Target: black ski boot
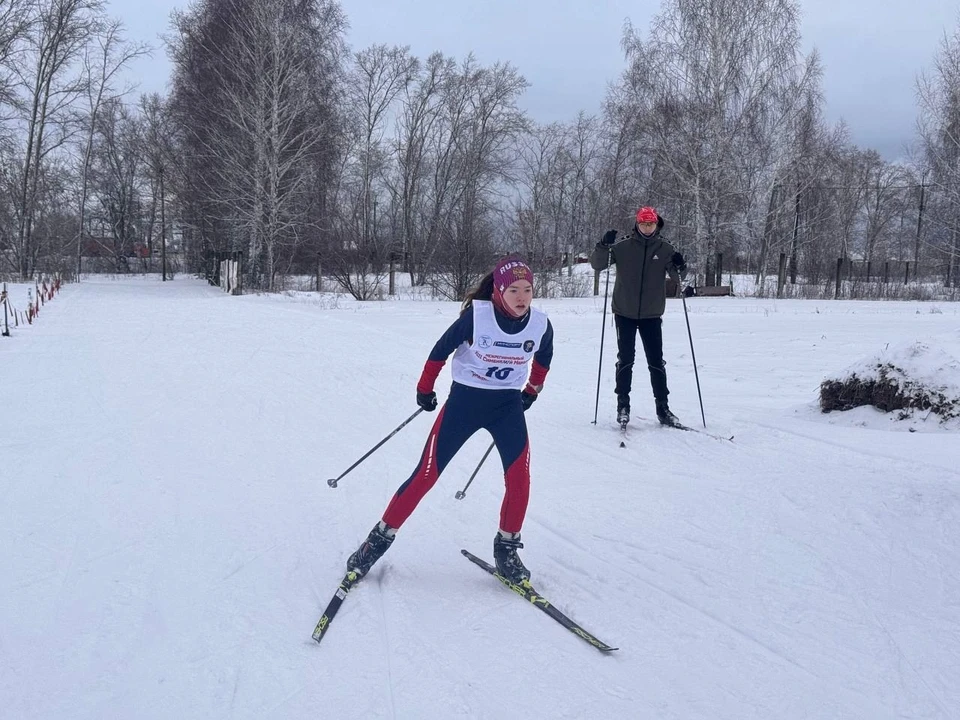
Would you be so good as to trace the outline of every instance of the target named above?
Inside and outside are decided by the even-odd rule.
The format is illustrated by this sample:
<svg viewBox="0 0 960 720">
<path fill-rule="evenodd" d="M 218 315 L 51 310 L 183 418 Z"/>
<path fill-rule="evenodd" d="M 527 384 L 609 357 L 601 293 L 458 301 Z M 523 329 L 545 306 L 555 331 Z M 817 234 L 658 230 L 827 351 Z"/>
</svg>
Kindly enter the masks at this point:
<svg viewBox="0 0 960 720">
<path fill-rule="evenodd" d="M 523 547 L 519 533 L 504 533 L 500 530 L 494 539 L 494 558 L 498 573 L 515 585 L 523 585 L 530 577 L 530 571 L 524 566 L 516 551 Z"/>
<path fill-rule="evenodd" d="M 630 417 L 630 410 L 629 395 L 625 394 L 618 395 L 617 410 L 617 423 L 624 427 L 629 421 Z"/>
<path fill-rule="evenodd" d="M 663 425 L 675 427 L 682 426 L 679 420 L 670 410 L 667 401 L 656 401 L 656 412 L 659 422 Z"/>
<path fill-rule="evenodd" d="M 395 535 L 395 531 L 391 529 L 381 521 L 375 526 L 366 539 L 360 546 L 349 558 L 347 562 L 347 569 L 361 576 L 365 575 L 379 558 L 383 555 L 393 542 Z"/>
</svg>

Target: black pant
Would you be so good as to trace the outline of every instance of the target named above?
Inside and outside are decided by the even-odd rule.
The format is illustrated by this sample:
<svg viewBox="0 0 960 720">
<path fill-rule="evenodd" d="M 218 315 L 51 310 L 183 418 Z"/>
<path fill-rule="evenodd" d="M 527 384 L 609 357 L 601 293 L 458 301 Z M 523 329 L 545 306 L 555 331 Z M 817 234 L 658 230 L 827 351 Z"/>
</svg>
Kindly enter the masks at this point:
<svg viewBox="0 0 960 720">
<path fill-rule="evenodd" d="M 632 385 L 633 369 L 636 351 L 636 337 L 639 331 L 650 375 L 650 380 L 655 400 L 666 403 L 668 392 L 662 343 L 662 319 L 658 317 L 638 320 L 615 315 L 618 349 L 615 391 L 617 395 L 630 393 Z"/>
</svg>

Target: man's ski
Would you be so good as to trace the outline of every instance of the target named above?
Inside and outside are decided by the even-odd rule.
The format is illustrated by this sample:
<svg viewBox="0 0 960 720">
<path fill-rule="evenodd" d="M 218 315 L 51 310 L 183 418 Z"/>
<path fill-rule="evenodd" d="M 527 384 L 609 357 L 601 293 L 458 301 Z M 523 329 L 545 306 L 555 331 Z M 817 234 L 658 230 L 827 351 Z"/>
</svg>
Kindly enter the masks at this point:
<svg viewBox="0 0 960 720">
<path fill-rule="evenodd" d="M 602 652 L 610 652 L 618 649 L 604 643 L 585 630 L 550 603 L 547 599 L 538 593 L 528 581 L 521 586 L 513 583 L 498 573 L 495 567 L 466 550 L 462 548 L 461 553 L 474 563 L 495 577 L 508 588 L 523 597 L 536 607 L 544 612 L 564 627 Z"/>
<path fill-rule="evenodd" d="M 656 419 L 652 419 L 641 417 L 638 419 L 657 424 L 663 427 L 668 428 L 697 433 L 722 441 L 733 442 L 734 436 L 724 436 L 711 433 L 703 429 L 691 427 L 683 424 L 678 421 L 674 423 L 663 423 Z"/>
<path fill-rule="evenodd" d="M 362 576 L 357 573 L 352 571 L 348 571 L 343 578 L 337 590 L 324 611 L 322 616 L 317 624 L 312 636 L 315 641 L 319 643 L 329 628 L 329 625 L 337 613 L 343 601 L 353 586 L 357 584 Z"/>
<path fill-rule="evenodd" d="M 711 433 L 705 430 L 684 425 L 681 423 L 671 423 L 664 426 L 670 428 L 697 433 L 723 441 L 733 442 L 734 436 L 723 436 Z"/>
<path fill-rule="evenodd" d="M 678 422 L 665 424 L 658 421 L 660 420 L 652 420 L 648 418 L 639 417 L 636 419 L 656 424 L 662 427 L 697 433 L 722 441 L 733 442 L 735 436 L 724 436 L 711 433 L 703 429 L 690 427 Z M 618 424 L 617 427 L 620 433 L 620 448 L 626 448 L 625 442 L 627 438 L 627 424 Z"/>
</svg>

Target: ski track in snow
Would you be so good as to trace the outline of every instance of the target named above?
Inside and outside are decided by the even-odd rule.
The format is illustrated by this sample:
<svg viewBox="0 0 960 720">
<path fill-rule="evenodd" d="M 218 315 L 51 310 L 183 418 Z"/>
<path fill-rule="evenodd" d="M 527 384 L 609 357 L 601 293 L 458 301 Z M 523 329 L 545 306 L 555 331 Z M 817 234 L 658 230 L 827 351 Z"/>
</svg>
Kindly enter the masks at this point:
<svg viewBox="0 0 960 720">
<path fill-rule="evenodd" d="M 320 647 L 309 634 L 343 574 L 344 564 L 416 463 L 432 417 L 419 417 L 331 490 L 327 484 L 414 411 L 414 387 L 429 348 L 458 313 L 457 303 L 423 301 L 366 303 L 315 294 L 228 297 L 199 281 L 182 277 L 164 285 L 151 278 L 97 278 L 66 287 L 35 323 L 0 343 L 0 715 L 19 718 L 501 718 L 505 713 L 557 718 L 864 718 L 952 718 L 960 704 L 960 445 L 951 433 L 879 431 L 810 412 L 820 379 L 892 342 L 922 340 L 960 358 L 959 308 L 909 303 L 698 299 L 688 302 L 709 433 L 737 436 L 734 444 L 634 419 L 624 439 L 613 419 L 613 333 L 607 332 L 598 422 L 592 425 L 602 298 L 544 301 L 556 330 L 556 354 L 543 396 L 529 413 L 533 477 L 523 552 L 537 588 L 557 607 L 619 651 L 604 657 L 461 557 L 461 546 L 489 559 L 502 495 L 502 468 L 492 453 L 463 500 L 454 500 L 490 442 L 485 432 L 470 440 L 402 530 L 390 552 L 350 594 Z M 672 409 L 688 424 L 700 421 L 682 306 L 671 301 L 663 325 Z M 646 372 L 635 371 L 634 412 L 652 414 Z M 436 385 L 442 400 L 449 385 L 449 365 Z"/>
<path fill-rule="evenodd" d="M 758 646 L 779 660 L 785 661 L 810 676 L 815 677 L 815 675 L 782 653 L 758 640 L 743 629 L 735 626 L 714 615 L 690 600 L 675 593 L 638 574 L 628 571 L 622 571 L 649 587 L 700 614 L 717 624 Z M 592 560 L 599 560 L 609 566 L 608 562 L 578 545 L 567 539 L 560 533 L 541 522 L 540 525 L 552 533 L 554 537 L 563 540 L 568 545 L 583 553 L 590 555 Z M 572 563 L 567 563 L 554 556 L 555 562 L 572 573 L 583 574 L 583 570 Z M 617 542 L 612 538 L 603 538 L 611 542 Z"/>
</svg>

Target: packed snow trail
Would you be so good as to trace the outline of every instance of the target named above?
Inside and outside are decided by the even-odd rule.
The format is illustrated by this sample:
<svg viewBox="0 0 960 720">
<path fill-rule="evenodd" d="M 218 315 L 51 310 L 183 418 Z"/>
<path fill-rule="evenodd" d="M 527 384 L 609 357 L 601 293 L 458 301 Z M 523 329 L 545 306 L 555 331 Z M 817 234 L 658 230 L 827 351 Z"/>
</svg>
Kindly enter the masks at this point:
<svg viewBox="0 0 960 720">
<path fill-rule="evenodd" d="M 577 621 L 621 649 L 607 657 L 531 609 L 459 556 L 463 546 L 489 558 L 502 492 L 500 465 L 492 454 L 462 501 L 453 499 L 490 443 L 481 433 L 460 452 L 369 576 L 353 590 L 321 646 L 309 636 L 354 550 L 417 461 L 431 418 L 418 418 L 331 489 L 324 481 L 339 474 L 414 410 L 414 386 L 430 346 L 457 314 L 457 303 L 416 300 L 367 303 L 316 295 L 230 297 L 196 279 L 153 279 L 94 279 L 65 288 L 36 324 L 0 341 L 0 712 L 10 718 L 502 718 L 503 714 L 558 718 L 949 718 L 960 703 L 960 445 L 954 433 L 884 432 L 811 410 L 821 377 L 892 341 L 926 339 L 960 358 L 956 308 L 924 304 L 700 299 L 689 303 L 709 431 L 737 437 L 734 444 L 636 422 L 624 450 L 614 420 L 611 337 L 606 350 L 599 423 L 592 420 L 602 298 L 543 301 L 556 329 L 556 356 L 542 396 L 529 413 L 533 481 L 522 554 L 537 588 Z M 663 323 L 672 407 L 683 421 L 695 427 L 699 412 L 681 306 L 671 303 Z M 637 414 L 653 415 L 640 372 L 632 401 Z M 437 385 L 442 400 L 450 378 L 447 370 Z"/>
</svg>

